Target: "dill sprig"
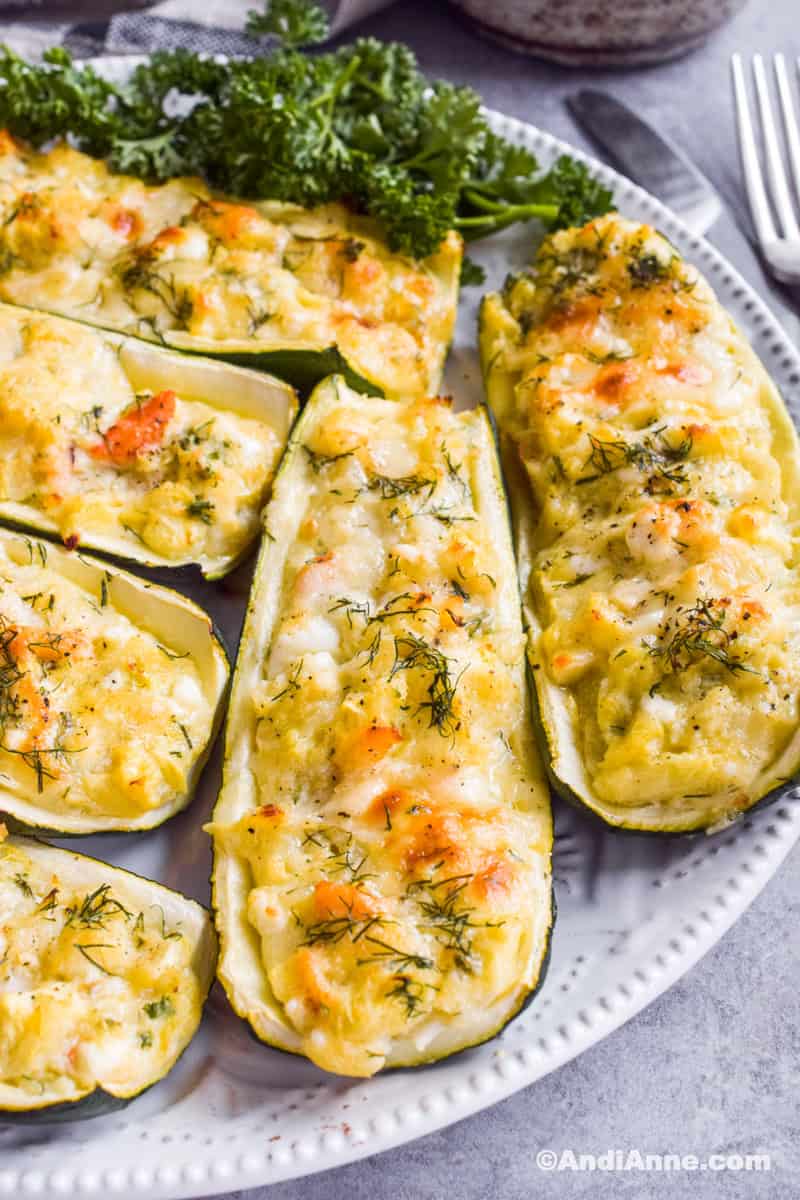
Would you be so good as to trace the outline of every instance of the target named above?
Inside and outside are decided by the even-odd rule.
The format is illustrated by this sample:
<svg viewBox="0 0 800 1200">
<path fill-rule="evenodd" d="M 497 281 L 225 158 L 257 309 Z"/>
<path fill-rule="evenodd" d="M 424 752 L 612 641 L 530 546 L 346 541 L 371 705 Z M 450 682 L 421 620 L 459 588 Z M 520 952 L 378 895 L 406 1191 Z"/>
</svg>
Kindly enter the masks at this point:
<svg viewBox="0 0 800 1200">
<path fill-rule="evenodd" d="M 383 962 L 388 965 L 399 970 L 414 968 L 418 970 L 433 970 L 435 966 L 434 961 L 429 957 L 399 949 L 386 942 L 368 934 L 364 941 L 378 948 L 370 953 L 368 957 L 358 960 L 358 965 L 365 965 L 372 962 Z"/>
<path fill-rule="evenodd" d="M 369 622 L 370 618 L 371 609 L 368 601 L 361 602 L 352 600 L 346 597 L 342 597 L 337 599 L 334 603 L 328 610 L 329 614 L 339 611 L 344 611 L 349 627 L 353 628 L 353 616 L 361 617 L 365 622 Z"/>
<path fill-rule="evenodd" d="M 453 736 L 461 724 L 454 717 L 454 701 L 457 685 L 466 667 L 454 678 L 451 671 L 452 661 L 438 649 L 413 633 L 395 637 L 395 658 L 389 676 L 390 682 L 400 671 L 417 670 L 429 672 L 432 677 L 427 689 L 428 700 L 421 703 L 418 711 L 427 710 L 429 715 L 429 728 L 437 728 L 442 735 Z"/>
<path fill-rule="evenodd" d="M 111 886 L 107 883 L 101 885 L 93 892 L 85 896 L 78 906 L 66 908 L 67 918 L 64 927 L 75 926 L 90 928 L 104 928 L 107 920 L 112 917 L 121 914 L 127 919 L 132 916 L 131 912 L 118 900 L 111 894 Z"/>
<path fill-rule="evenodd" d="M 474 930 L 499 927 L 503 922 L 475 922 L 472 918 L 475 910 L 463 904 L 463 893 L 473 878 L 472 874 L 463 874 L 436 881 L 431 879 L 414 882 L 407 889 L 407 895 L 415 900 L 424 918 L 421 927 L 432 930 L 442 946 L 453 953 L 455 964 L 466 973 L 472 973 L 476 966 L 473 951 Z"/>
<path fill-rule="evenodd" d="M 58 888 L 53 887 L 42 900 L 38 903 L 37 911 L 42 913 L 51 912 L 54 908 L 58 907 Z"/>
<path fill-rule="evenodd" d="M 332 827 L 326 826 L 314 828 L 306 832 L 302 842 L 302 846 L 312 845 L 325 851 L 330 861 L 328 869 L 331 873 L 347 873 L 349 883 L 359 883 L 374 876 L 363 869 L 368 859 L 368 854 L 355 845 L 352 833 L 339 831 Z"/>
<path fill-rule="evenodd" d="M 37 785 L 37 793 L 43 793 L 45 780 L 52 780 L 58 777 L 53 767 L 47 765 L 48 761 L 58 761 L 63 759 L 66 755 L 80 752 L 76 750 L 68 750 L 60 745 L 49 747 L 36 747 L 26 750 L 11 747 L 0 742 L 0 750 L 19 758 L 35 773 Z"/>
<path fill-rule="evenodd" d="M 273 696 L 269 698 L 269 703 L 274 703 L 280 700 L 294 695 L 300 691 L 301 685 L 299 681 L 304 663 L 303 657 L 297 663 L 288 679 L 285 687 Z"/>
<path fill-rule="evenodd" d="M 335 945 L 347 938 L 354 943 L 365 937 L 370 929 L 383 924 L 383 920 L 378 916 L 371 916 L 364 918 L 356 918 L 349 912 L 341 916 L 325 919 L 305 927 L 305 939 L 302 944 L 303 946 L 320 944 Z"/>
<path fill-rule="evenodd" d="M 367 487 L 368 491 L 379 493 L 381 499 L 386 500 L 427 492 L 427 500 L 431 497 L 436 487 L 436 479 L 421 475 L 414 474 L 405 476 L 394 477 L 371 472 Z"/>
<path fill-rule="evenodd" d="M 577 484 L 586 484 L 594 481 L 604 475 L 630 465 L 642 472 L 674 484 L 685 484 L 687 480 L 685 463 L 692 451 L 693 441 L 691 434 L 687 433 L 677 444 L 671 442 L 666 432 L 666 427 L 662 426 L 646 436 L 639 442 L 627 442 L 623 440 L 602 440 L 589 433 L 591 453 L 585 465 L 593 468 L 593 473 L 577 480 Z"/>
<path fill-rule="evenodd" d="M 175 1011 L 173 1002 L 169 996 L 162 996 L 154 1001 L 146 1003 L 142 1008 L 149 1019 L 153 1020 L 174 1015 Z"/>
<path fill-rule="evenodd" d="M 360 616 L 364 621 L 366 626 L 383 623 L 395 617 L 416 615 L 422 613 L 433 613 L 437 610 L 416 601 L 421 600 L 420 594 L 405 592 L 390 598 L 373 614 L 368 601 L 355 601 L 345 597 L 337 599 L 329 609 L 330 613 L 343 610 L 351 628 L 353 624 L 353 616 Z M 395 607 L 404 604 L 408 601 L 412 602 L 404 607 Z"/>
<path fill-rule="evenodd" d="M 311 450 L 307 445 L 303 445 L 303 449 L 308 457 L 309 463 L 314 473 L 318 474 L 324 469 L 339 461 L 353 456 L 354 451 L 346 451 L 336 454 L 325 454 Z"/>
<path fill-rule="evenodd" d="M 123 291 L 128 292 L 139 290 L 145 291 L 156 298 L 172 318 L 177 329 L 186 329 L 193 313 L 194 304 L 187 291 L 179 288 L 174 277 L 160 274 L 149 261 L 146 253 L 140 253 L 118 270 L 117 274 Z"/>
<path fill-rule="evenodd" d="M 368 602 L 355 601 L 345 597 L 338 598 L 330 608 L 329 612 L 344 611 L 349 625 L 353 629 L 353 619 L 356 615 L 364 621 L 365 629 L 376 626 L 372 639 L 364 650 L 364 666 L 372 665 L 379 653 L 382 645 L 382 625 L 392 618 L 404 616 L 414 616 L 424 613 L 435 613 L 436 609 L 421 604 L 422 596 L 407 592 L 391 598 L 384 603 L 379 610 L 373 613 Z M 407 600 L 413 603 L 406 604 Z"/>
<path fill-rule="evenodd" d="M 446 466 L 447 477 L 461 492 L 464 499 L 466 500 L 471 498 L 471 490 L 468 482 L 464 477 L 462 473 L 463 464 L 454 462 L 446 443 L 443 441 L 440 446 L 440 450 Z"/>
<path fill-rule="evenodd" d="M 19 632 L 15 627 L 8 625 L 4 618 L 0 615 L 0 734 L 10 725 L 18 725 L 21 716 L 19 700 L 14 690 L 25 674 L 20 668 L 11 651 L 11 646 Z"/>
<path fill-rule="evenodd" d="M 113 945 L 101 943 L 76 943 L 75 948 L 80 952 L 82 956 L 104 975 L 113 976 L 114 974 L 101 964 L 89 951 L 101 949 L 114 949 Z"/>
<path fill-rule="evenodd" d="M 673 622 L 668 621 L 663 625 L 661 644 L 649 646 L 649 655 L 665 659 L 671 672 L 679 672 L 686 669 L 701 655 L 710 658 L 732 673 L 741 672 L 759 675 L 757 670 L 749 666 L 731 651 L 738 636 L 736 630 L 730 631 L 724 627 L 727 616 L 727 600 L 713 599 L 698 599 L 695 606 L 687 610 L 679 611 Z"/>
<path fill-rule="evenodd" d="M 210 525 L 213 523 L 215 506 L 211 501 L 197 497 L 186 506 L 186 511 L 187 515 L 198 518 L 203 524 Z"/>
<path fill-rule="evenodd" d="M 26 898 L 33 898 L 33 891 L 26 877 L 21 872 L 17 872 L 13 877 L 13 881 Z"/>
<path fill-rule="evenodd" d="M 393 986 L 385 993 L 386 999 L 394 999 L 404 1006 L 406 1019 L 420 1015 L 420 1010 L 425 1000 L 425 993 L 430 990 L 438 990 L 434 985 L 406 974 L 400 973 L 393 976 Z"/>
</svg>

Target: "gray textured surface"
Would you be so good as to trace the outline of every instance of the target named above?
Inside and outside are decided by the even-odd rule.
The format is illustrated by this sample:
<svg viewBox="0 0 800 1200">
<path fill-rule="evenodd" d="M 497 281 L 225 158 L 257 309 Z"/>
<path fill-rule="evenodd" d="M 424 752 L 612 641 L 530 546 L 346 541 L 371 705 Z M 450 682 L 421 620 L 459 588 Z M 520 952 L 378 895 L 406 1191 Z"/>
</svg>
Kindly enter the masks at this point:
<svg viewBox="0 0 800 1200">
<path fill-rule="evenodd" d="M 702 1199 L 767 1196 L 779 1200 L 800 1195 L 800 1119 L 798 1115 L 800 1027 L 800 894 L 794 873 L 800 863 L 799 850 L 719 946 L 678 984 L 625 1027 L 566 1067 L 482 1114 L 398 1150 L 324 1175 L 237 1195 L 252 1200 L 423 1200 L 521 1200 L 545 1194 L 570 1200 L 591 1196 L 619 1200 L 674 1194 Z M 741 196 L 728 81 L 728 58 L 734 49 L 800 53 L 800 29 L 797 0 L 753 0 L 742 16 L 693 57 L 666 66 L 632 72 L 596 73 L 591 80 L 626 99 L 687 148 L 734 208 L 741 209 Z M 409 40 L 429 72 L 477 87 L 491 106 L 531 121 L 588 149 L 562 105 L 562 96 L 587 77 L 511 55 L 475 38 L 458 19 L 433 3 L 400 3 L 360 28 L 377 36 Z M 542 1147 L 600 1153 L 610 1147 L 705 1155 L 718 1151 L 769 1152 L 774 1163 L 770 1175 L 720 1174 L 561 1173 L 546 1175 L 535 1167 L 535 1152 Z M 763 293 L 767 288 L 746 239 L 729 223 L 720 222 L 711 238 Z"/>
</svg>

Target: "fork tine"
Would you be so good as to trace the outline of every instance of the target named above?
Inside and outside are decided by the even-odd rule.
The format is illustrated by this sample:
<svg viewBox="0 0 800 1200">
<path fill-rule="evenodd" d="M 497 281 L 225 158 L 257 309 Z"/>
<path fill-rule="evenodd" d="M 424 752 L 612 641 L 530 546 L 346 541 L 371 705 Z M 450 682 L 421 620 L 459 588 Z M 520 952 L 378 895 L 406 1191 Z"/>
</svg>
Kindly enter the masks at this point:
<svg viewBox="0 0 800 1200">
<path fill-rule="evenodd" d="M 785 59 L 783 53 L 777 53 L 774 57 L 774 68 L 780 100 L 795 188 L 798 198 L 800 198 L 800 137 Z"/>
<path fill-rule="evenodd" d="M 753 57 L 753 70 L 760 111 L 768 176 L 772 185 L 772 194 L 785 237 L 795 238 L 800 237 L 800 233 L 794 213 L 777 133 L 762 55 L 758 54 Z"/>
<path fill-rule="evenodd" d="M 753 221 L 759 241 L 762 245 L 775 240 L 777 235 L 765 189 L 752 125 L 741 57 L 737 52 L 731 60 L 738 126 L 740 155 Z"/>
</svg>

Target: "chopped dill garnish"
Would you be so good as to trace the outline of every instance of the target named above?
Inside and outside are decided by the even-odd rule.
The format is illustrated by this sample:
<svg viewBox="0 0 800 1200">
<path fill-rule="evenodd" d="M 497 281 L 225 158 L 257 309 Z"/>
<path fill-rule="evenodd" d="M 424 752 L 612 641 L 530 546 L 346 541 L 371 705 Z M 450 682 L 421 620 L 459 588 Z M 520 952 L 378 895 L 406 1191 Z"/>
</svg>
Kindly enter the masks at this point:
<svg viewBox="0 0 800 1200">
<path fill-rule="evenodd" d="M 353 616 L 357 616 L 362 617 L 365 621 L 369 621 L 370 617 L 370 606 L 368 602 L 360 602 L 351 600 L 347 598 L 339 598 L 328 610 L 329 613 L 340 611 L 344 611 L 349 627 L 353 628 Z"/>
<path fill-rule="evenodd" d="M 577 480 L 577 484 L 586 484 L 629 465 L 644 473 L 649 473 L 658 478 L 676 484 L 685 484 L 687 480 L 685 462 L 691 453 L 693 442 L 691 434 L 687 434 L 675 445 L 666 434 L 666 428 L 662 426 L 643 438 L 641 442 L 629 443 L 623 440 L 602 440 L 589 433 L 591 453 L 585 465 L 593 468 L 593 473 Z"/>
<path fill-rule="evenodd" d="M 375 660 L 380 650 L 382 642 L 382 635 L 380 626 L 376 631 L 372 640 L 369 645 L 365 648 L 364 653 L 365 657 L 363 666 L 371 665 Z"/>
<path fill-rule="evenodd" d="M 417 602 L 419 595 L 415 598 L 414 593 L 406 592 L 393 597 L 386 601 L 378 611 L 367 618 L 367 624 L 380 624 L 394 617 L 401 616 L 415 615 L 421 613 L 433 613 L 437 610 Z M 395 607 L 408 601 L 412 603 L 404 607 Z"/>
<path fill-rule="evenodd" d="M 186 506 L 186 511 L 187 515 L 198 518 L 204 525 L 212 525 L 215 508 L 213 502 L 200 498 L 196 498 Z"/>
<path fill-rule="evenodd" d="M 174 716 L 171 719 L 180 731 L 189 750 L 193 749 L 193 743 L 191 738 L 185 725 Z"/>
<path fill-rule="evenodd" d="M 65 926 L 75 925 L 90 928 L 104 928 L 106 920 L 118 914 L 122 914 L 126 919 L 132 916 L 131 912 L 111 894 L 111 888 L 109 884 L 102 884 L 93 892 L 85 896 L 78 907 L 67 907 L 66 911 L 67 915 Z"/>
<path fill-rule="evenodd" d="M 462 463 L 454 463 L 446 443 L 443 441 L 440 448 L 447 470 L 447 476 L 453 484 L 459 488 L 465 500 L 471 498 L 471 490 L 468 482 L 461 473 L 463 465 Z"/>
<path fill-rule="evenodd" d="M 89 952 L 90 950 L 105 949 L 114 949 L 113 945 L 100 943 L 91 943 L 87 944 L 75 943 L 75 947 L 87 961 L 104 974 L 112 977 L 114 973 L 110 971 L 94 958 Z"/>
<path fill-rule="evenodd" d="M 303 449 L 308 457 L 309 463 L 314 473 L 319 474 L 322 470 L 339 461 L 352 456 L 354 451 L 346 451 L 336 454 L 328 455 L 311 450 L 307 445 L 303 445 Z"/>
<path fill-rule="evenodd" d="M 461 724 L 455 720 L 453 705 L 457 685 L 466 667 L 454 679 L 451 672 L 451 661 L 439 650 L 413 633 L 395 637 L 395 658 L 389 676 L 390 681 L 401 671 L 414 669 L 430 672 L 432 677 L 427 690 L 429 699 L 419 706 L 419 711 L 427 710 L 429 714 L 429 728 L 437 728 L 442 735 L 452 736 Z"/>
<path fill-rule="evenodd" d="M 297 663 L 284 688 L 274 696 L 270 697 L 270 703 L 274 703 L 289 696 L 293 696 L 299 691 L 301 686 L 299 680 L 303 667 L 304 660 L 301 658 Z"/>
<path fill-rule="evenodd" d="M 180 289 L 173 276 L 161 275 L 148 260 L 147 253 L 143 252 L 116 271 L 124 293 L 141 290 L 153 295 L 161 303 L 172 318 L 177 328 L 186 328 L 192 316 L 194 304 L 187 291 Z"/>
<path fill-rule="evenodd" d="M 350 883 L 359 883 L 374 876 L 363 870 L 369 856 L 355 846 L 352 833 L 339 831 L 332 827 L 326 826 L 311 829 L 305 833 L 301 846 L 313 845 L 325 851 L 331 863 L 327 868 L 330 873 L 346 872 Z"/>
<path fill-rule="evenodd" d="M 432 970 L 435 966 L 434 961 L 428 957 L 399 949 L 382 940 L 366 934 L 365 942 L 378 948 L 367 957 L 358 961 L 358 965 L 364 965 L 372 962 L 381 961 L 392 967 L 402 970 L 412 967 L 419 970 Z"/>
<path fill-rule="evenodd" d="M 190 652 L 179 653 L 172 651 L 161 643 L 157 643 L 157 647 L 169 660 L 179 660 L 184 659 L 190 656 Z"/>
<path fill-rule="evenodd" d="M 437 508 L 433 508 L 426 511 L 423 515 L 431 516 L 445 526 L 449 526 L 457 522 L 475 522 L 476 516 L 469 514 L 458 514 L 454 515 L 450 510 L 454 507 L 450 505 L 442 505 Z"/>
<path fill-rule="evenodd" d="M 54 886 L 40 902 L 37 908 L 37 912 L 47 913 L 51 911 L 58 906 L 58 889 Z"/>
<path fill-rule="evenodd" d="M 27 879 L 21 872 L 17 872 L 13 878 L 13 881 L 26 898 L 33 898 L 33 892 Z"/>
<path fill-rule="evenodd" d="M 382 500 L 395 499 L 402 496 L 413 495 L 426 491 L 429 499 L 435 489 L 437 480 L 419 475 L 413 475 L 394 477 L 371 473 L 367 491 L 378 492 Z"/>
<path fill-rule="evenodd" d="M 555 587 L 567 589 L 576 587 L 593 577 L 594 572 L 589 572 L 576 575 L 573 579 L 563 582 L 557 582 L 552 585 Z"/>
<path fill-rule="evenodd" d="M 11 647 L 18 634 L 18 630 L 13 626 L 8 625 L 4 618 L 0 615 L 0 734 L 9 725 L 17 725 L 21 717 L 19 699 L 13 690 L 24 675 L 11 651 Z"/>
<path fill-rule="evenodd" d="M 148 1017 L 153 1020 L 174 1015 L 175 1010 L 174 1005 L 170 997 L 166 996 L 162 996 L 156 1000 L 145 1004 L 142 1009 Z"/>
<path fill-rule="evenodd" d="M 354 943 L 358 941 L 367 934 L 370 929 L 382 924 L 381 918 L 376 916 L 357 918 L 348 913 L 344 915 L 323 920 L 306 927 L 305 931 L 306 935 L 303 945 L 310 945 L 321 944 L 336 945 L 347 937 Z"/>
<path fill-rule="evenodd" d="M 640 252 L 630 259 L 627 265 L 632 287 L 637 288 L 645 288 L 651 286 L 654 282 L 662 281 L 670 277 L 672 273 L 672 260 L 665 262 L 652 252 L 644 254 Z"/>
<path fill-rule="evenodd" d="M 462 904 L 463 893 L 473 878 L 472 874 L 463 874 L 436 881 L 429 879 L 411 883 L 407 890 L 407 895 L 415 900 L 424 918 L 420 928 L 432 930 L 443 948 L 452 951 L 455 964 L 466 973 L 472 973 L 476 966 L 472 946 L 473 931 L 482 928 L 498 928 L 503 922 L 473 922 L 472 917 L 474 910 Z"/>
<path fill-rule="evenodd" d="M 695 606 L 687 610 L 679 611 L 673 622 L 667 619 L 662 628 L 660 644 L 648 647 L 651 656 L 664 658 L 671 672 L 679 672 L 686 669 L 700 656 L 707 656 L 732 673 L 743 672 L 757 675 L 761 673 L 745 663 L 731 651 L 738 633 L 724 629 L 727 613 L 727 602 L 716 599 L 699 599 Z"/>
<path fill-rule="evenodd" d="M 419 1015 L 419 1010 L 424 1001 L 426 990 L 436 990 L 434 985 L 401 973 L 393 975 L 393 986 L 385 993 L 386 999 L 394 999 L 404 1006 L 406 1019 Z"/>
<path fill-rule="evenodd" d="M 51 747 L 36 747 L 29 750 L 20 750 L 0 743 L 0 750 L 20 758 L 36 775 L 38 794 L 43 792 L 45 779 L 53 780 L 57 777 L 54 771 L 47 766 L 45 756 L 54 756 L 55 760 L 63 759 L 66 755 L 81 752 L 77 749 L 69 750 L 62 746 L 57 744 Z"/>
</svg>

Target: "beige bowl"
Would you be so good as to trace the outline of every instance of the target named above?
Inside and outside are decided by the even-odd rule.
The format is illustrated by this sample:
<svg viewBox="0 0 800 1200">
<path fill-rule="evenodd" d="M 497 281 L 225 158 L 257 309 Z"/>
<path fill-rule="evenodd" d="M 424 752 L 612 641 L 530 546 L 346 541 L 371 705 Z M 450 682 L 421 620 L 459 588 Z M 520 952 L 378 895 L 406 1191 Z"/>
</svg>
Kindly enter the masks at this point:
<svg viewBox="0 0 800 1200">
<path fill-rule="evenodd" d="M 743 8 L 748 0 L 491 0 L 450 0 L 472 21 L 479 32 L 514 50 L 569 65 L 597 66 L 654 63 L 679 56 L 701 44 L 710 33 Z"/>
</svg>

